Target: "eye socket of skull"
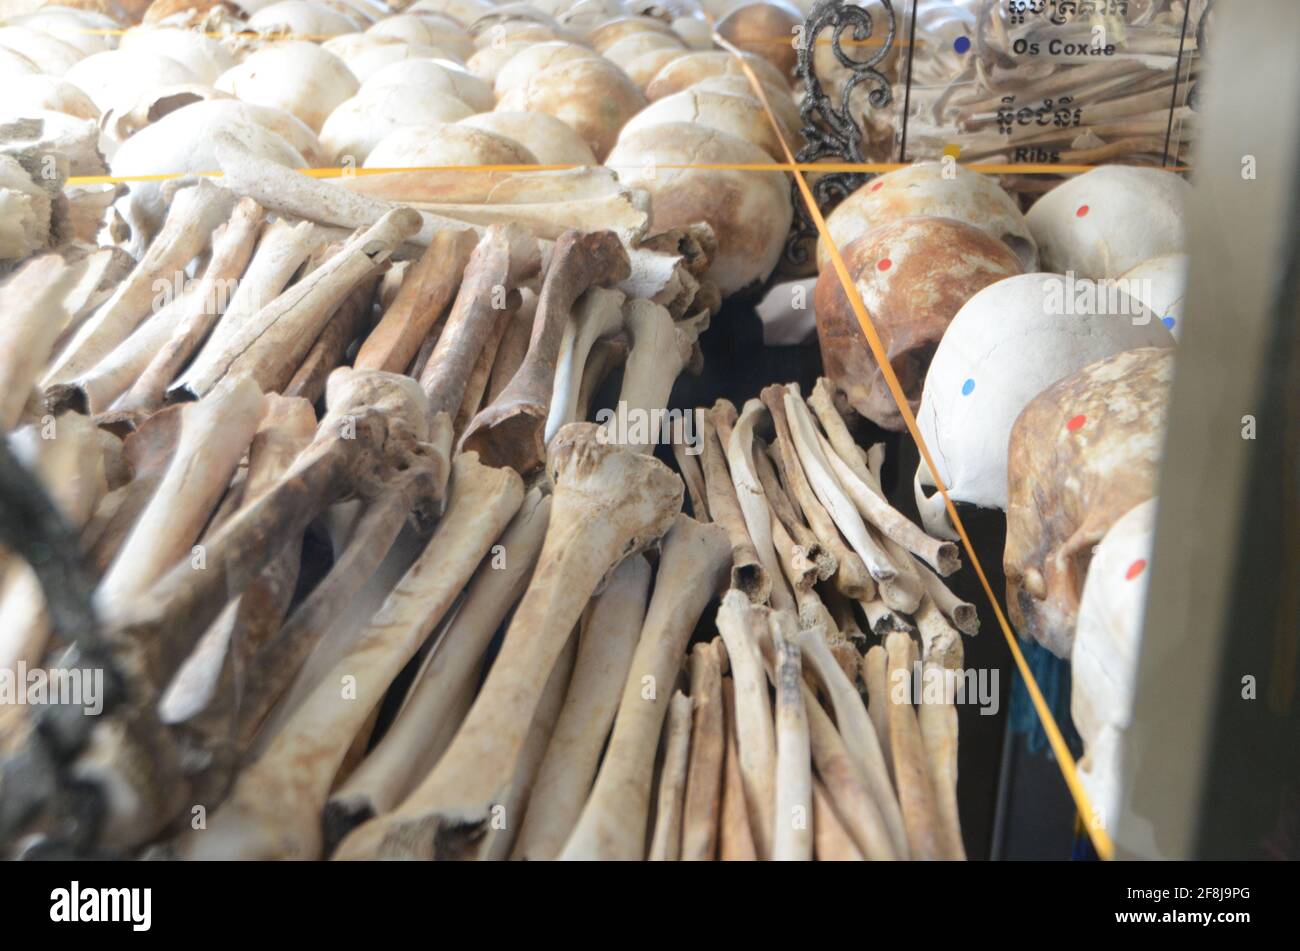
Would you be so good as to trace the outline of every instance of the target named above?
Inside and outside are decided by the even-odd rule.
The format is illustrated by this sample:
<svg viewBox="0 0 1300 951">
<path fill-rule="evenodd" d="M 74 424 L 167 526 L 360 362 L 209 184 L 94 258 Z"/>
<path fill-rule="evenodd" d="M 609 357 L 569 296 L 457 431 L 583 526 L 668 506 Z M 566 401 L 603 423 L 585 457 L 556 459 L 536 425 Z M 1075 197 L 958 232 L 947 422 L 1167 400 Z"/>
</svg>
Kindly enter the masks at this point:
<svg viewBox="0 0 1300 951">
<path fill-rule="evenodd" d="M 916 216 L 881 225 L 849 243 L 841 253 L 912 409 L 918 407 L 929 363 L 950 321 L 970 297 L 988 285 L 1020 273 L 1020 262 L 1008 246 L 974 227 L 953 219 Z M 902 431 L 904 425 L 835 270 L 824 270 L 818 280 L 813 300 L 826 372 L 844 393 L 856 411 L 887 429 Z"/>
</svg>

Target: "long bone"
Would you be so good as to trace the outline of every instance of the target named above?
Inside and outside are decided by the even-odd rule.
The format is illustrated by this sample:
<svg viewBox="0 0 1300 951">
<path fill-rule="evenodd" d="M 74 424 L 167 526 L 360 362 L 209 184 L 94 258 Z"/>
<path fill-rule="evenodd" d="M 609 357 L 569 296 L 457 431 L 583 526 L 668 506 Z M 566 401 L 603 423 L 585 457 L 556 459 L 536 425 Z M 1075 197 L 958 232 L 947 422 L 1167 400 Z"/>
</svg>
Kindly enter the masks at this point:
<svg viewBox="0 0 1300 951">
<path fill-rule="evenodd" d="M 665 730 L 663 761 L 659 782 L 654 826 L 647 857 L 650 861 L 678 861 L 681 853 L 682 813 L 686 782 L 692 721 L 692 708 L 690 699 L 678 690 L 670 702 Z"/>
<path fill-rule="evenodd" d="M 796 613 L 800 627 L 819 627 L 834 634 L 840 640 L 834 620 L 814 587 L 817 567 L 806 558 L 785 532 L 780 520 L 773 516 L 771 520 L 772 537 L 783 574 L 793 592 Z"/>
<path fill-rule="evenodd" d="M 962 633 L 973 636 L 979 632 L 979 618 L 975 605 L 961 600 L 926 565 L 917 563 L 916 567 L 926 595 L 946 618 Z"/>
<path fill-rule="evenodd" d="M 204 179 L 183 179 L 164 186 L 164 193 L 168 194 L 168 212 L 162 228 L 129 275 L 93 316 L 83 324 L 53 363 L 42 380 L 43 387 L 72 379 L 90 368 L 121 342 L 148 316 L 156 294 L 155 282 L 172 283 L 191 260 L 207 246 L 216 227 L 227 218 L 234 203 L 233 195 Z"/>
<path fill-rule="evenodd" d="M 675 421 L 671 443 L 674 460 L 686 486 L 692 509 L 692 514 L 698 521 L 705 522 L 712 521 L 707 504 L 707 488 L 701 465 L 698 456 L 703 448 L 703 415 L 699 409 L 688 410 L 696 421 L 696 452 L 691 452 L 687 442 L 684 423 L 680 418 Z"/>
<path fill-rule="evenodd" d="M 643 625 L 652 571 L 644 557 L 637 554 L 616 567 L 605 590 L 592 601 L 584 616 L 573 677 L 535 782 L 535 791 L 528 804 L 514 857 L 531 860 L 552 859 L 558 856 L 579 818 L 598 769 Z"/>
<path fill-rule="evenodd" d="M 347 229 L 368 228 L 404 205 L 354 193 L 335 184 L 315 179 L 253 154 L 228 132 L 219 130 L 213 138 L 214 152 L 223 173 L 222 187 L 235 195 L 251 197 L 270 212 L 327 225 L 339 226 Z M 409 234 L 402 237 L 427 246 L 437 233 L 445 231 L 464 231 L 468 225 L 464 222 L 408 208 L 407 212 L 418 219 Z"/>
<path fill-rule="evenodd" d="M 268 564 L 256 581 L 227 605 L 173 680 L 160 703 L 160 713 L 167 722 L 182 721 L 207 706 L 215 694 L 233 689 L 254 653 L 280 628 L 296 586 L 300 563 L 300 538 L 286 539 L 277 558 Z M 264 397 L 266 409 L 250 445 L 247 475 L 237 492 L 227 492 L 227 499 L 238 497 L 237 505 L 250 503 L 279 479 L 314 436 L 317 417 L 308 401 L 269 394 Z M 211 521 L 224 520 L 220 510 Z"/>
<path fill-rule="evenodd" d="M 332 503 L 352 495 L 371 497 L 397 482 L 414 484 L 405 509 L 427 525 L 436 507 L 436 486 L 444 482 L 449 426 L 444 416 L 429 420 L 423 397 L 412 380 L 383 373 L 340 369 L 331 376 L 327 397 L 328 412 L 311 443 L 275 486 L 231 518 L 205 546 L 205 570 L 195 571 L 185 561 L 154 584 L 148 599 L 139 600 L 105 638 L 131 676 L 134 692 L 124 712 L 99 725 L 99 742 L 76 767 L 103 801 L 106 841 L 131 845 L 156 833 L 178 807 L 174 757 L 180 753 L 158 736 L 152 709 L 158 695 L 228 600 L 251 584 L 279 549 L 265 540 L 300 536 L 312 520 Z"/>
<path fill-rule="evenodd" d="M 960 827 L 957 799 L 957 748 L 958 728 L 956 708 L 956 678 L 962 667 L 962 645 L 958 632 L 948 625 L 933 602 L 927 597 L 916 617 L 926 646 L 923 657 L 924 688 L 917 718 L 943 832 L 944 858 L 962 860 L 966 858 Z M 932 684 L 937 680 L 940 685 L 938 699 L 933 698 Z"/>
<path fill-rule="evenodd" d="M 910 636 L 901 632 L 892 632 L 885 637 L 888 677 L 891 693 L 888 700 L 890 737 L 894 771 L 910 854 L 914 859 L 927 860 L 942 858 L 945 854 L 945 831 L 938 811 L 934 789 L 916 715 L 912 705 L 912 680 L 916 651 Z M 899 701 L 892 695 L 895 690 L 903 694 L 904 699 Z"/>
<path fill-rule="evenodd" d="M 360 823 L 394 809 L 430 771 L 453 738 L 471 704 L 481 661 L 494 633 L 522 595 L 539 554 L 549 519 L 551 499 L 535 488 L 526 495 L 517 513 L 468 587 L 464 601 L 450 619 L 422 668 L 401 711 L 381 741 L 332 795 L 324 818 L 333 838 L 338 839 Z"/>
<path fill-rule="evenodd" d="M 783 481 L 792 502 L 797 503 L 814 535 L 836 561 L 835 587 L 848 597 L 858 599 L 874 597 L 876 590 L 875 583 L 862 557 L 845 543 L 833 519 L 822 504 L 809 481 L 798 455 L 791 431 L 784 400 L 786 393 L 782 386 L 772 385 L 761 390 L 760 398 L 769 411 L 776 431 L 776 440 L 772 446 L 780 454 L 773 460 L 784 477 Z"/>
<path fill-rule="evenodd" d="M 815 777 L 812 782 L 814 850 L 817 861 L 862 861 L 864 857 L 837 815 L 829 794 L 821 781 Z"/>
<path fill-rule="evenodd" d="M 834 629 L 838 631 L 841 637 L 855 648 L 854 668 L 856 672 L 849 678 L 855 681 L 858 662 L 855 649 L 867 643 L 867 637 L 860 627 L 852 601 L 832 589 L 827 589 L 820 592 L 821 596 L 834 623 Z"/>
<path fill-rule="evenodd" d="M 773 514 L 800 550 L 804 558 L 816 565 L 818 581 L 824 581 L 834 576 L 838 566 L 835 556 L 825 547 L 796 511 L 790 498 L 780 481 L 774 463 L 766 450 L 754 453 L 754 464 L 763 490 Z"/>
<path fill-rule="evenodd" d="M 441 315 L 459 287 L 477 240 L 473 232 L 449 230 L 436 234 L 418 260 L 408 267 L 396 295 L 362 345 L 354 363 L 357 368 L 404 372 L 418 351 L 421 344 L 437 325 Z"/>
<path fill-rule="evenodd" d="M 84 373 L 65 382 L 53 384 L 45 390 L 45 404 L 56 415 L 68 410 L 93 414 L 102 414 L 131 387 L 158 352 L 168 341 L 194 301 L 194 292 L 191 288 L 166 304 L 145 321 L 122 342 Z"/>
<path fill-rule="evenodd" d="M 187 835 L 180 848 L 192 858 L 313 858 L 323 850 L 320 817 L 333 780 L 352 741 L 393 680 L 449 608 L 479 562 L 516 511 L 524 496 L 521 480 L 511 471 L 485 467 L 470 453 L 455 459 L 448 508 L 427 546 L 349 651 L 320 682 L 257 760 L 241 771 L 229 798 L 214 814 L 208 828 Z"/>
<path fill-rule="evenodd" d="M 828 462 L 831 473 L 866 522 L 880 532 L 880 544 L 898 573 L 896 577 L 881 585 L 882 596 L 891 606 L 904 611 L 914 610 L 924 587 L 920 572 L 921 565 L 913 560 L 913 554 L 920 552 L 923 559 L 948 574 L 956 571 L 960 564 L 955 543 L 931 538 L 888 504 L 874 478 L 864 464 L 859 467 L 869 481 L 864 482 L 820 435 L 816 434 L 824 459 Z"/>
<path fill-rule="evenodd" d="M 164 393 L 176 374 L 199 348 L 215 323 L 219 321 L 224 311 L 226 287 L 239 279 L 248 265 L 264 215 L 263 209 L 250 199 L 240 199 L 227 222 L 216 229 L 212 239 L 211 256 L 201 278 L 170 337 L 155 355 L 129 390 L 114 406 L 115 410 L 153 412 L 162 405 Z"/>
<path fill-rule="evenodd" d="M 180 437 L 167 472 L 96 592 L 96 605 L 109 620 L 121 618 L 133 604 L 187 554 L 229 483 L 254 434 L 264 411 L 263 397 L 255 384 L 247 380 L 232 383 L 212 393 L 207 400 L 185 407 L 181 414 Z"/>
<path fill-rule="evenodd" d="M 584 369 L 575 416 L 579 420 L 586 420 L 591 418 L 591 408 L 601 388 L 608 377 L 625 364 L 630 350 L 630 341 L 626 332 L 622 332 L 598 340 L 594 346 Z"/>
<path fill-rule="evenodd" d="M 689 760 L 682 820 L 681 859 L 689 861 L 705 861 L 714 859 L 717 853 L 725 747 L 725 729 L 723 699 L 721 695 L 721 666 L 716 642 L 701 642 L 693 647 L 689 659 L 690 693 L 693 710 Z"/>
<path fill-rule="evenodd" d="M 719 525 L 727 532 L 732 548 L 731 588 L 742 591 L 753 603 L 765 603 L 771 595 L 772 582 L 755 549 L 744 520 L 726 462 L 724 452 L 709 414 L 703 412 L 698 415 L 701 422 L 702 466 L 708 508 L 715 524 Z"/>
<path fill-rule="evenodd" d="M 368 503 L 331 570 L 248 665 L 238 696 L 227 694 L 185 725 L 189 747 L 201 754 L 202 768 L 193 781 L 197 801 L 211 801 L 223 795 L 239 762 L 253 745 L 255 737 L 317 644 L 329 637 L 361 589 L 376 572 L 413 509 L 429 492 L 424 472 L 417 471 L 409 477 L 393 479 Z"/>
<path fill-rule="evenodd" d="M 521 304 L 521 295 L 509 299 L 512 308 L 503 310 L 489 329 L 488 335 L 474 361 L 465 382 L 463 399 L 454 419 L 454 430 L 458 442 L 473 417 L 483 405 L 483 400 L 500 345 L 511 324 L 514 312 L 513 307 Z"/>
<path fill-rule="evenodd" d="M 0 432 L 7 432 L 17 425 L 32 389 L 55 343 L 64 315 L 64 300 L 78 278 L 78 267 L 67 265 L 58 255 L 44 255 L 30 261 L 5 283 L 0 293 L 0 312 L 5 315 L 0 327 Z"/>
<path fill-rule="evenodd" d="M 183 407 L 175 406 L 154 414 L 121 441 L 121 459 L 129 478 L 115 487 L 101 500 L 82 532 L 81 543 L 87 554 L 87 570 L 94 578 L 101 578 L 108 569 L 133 529 L 138 516 L 148 504 L 170 461 L 178 438 Z"/>
<path fill-rule="evenodd" d="M 337 367 L 346 363 L 346 355 L 351 345 L 363 332 L 370 322 L 375 291 L 379 282 L 379 276 L 375 275 L 359 283 L 336 309 L 284 389 L 284 396 L 302 397 L 315 405 L 323 395 L 329 374 Z"/>
<path fill-rule="evenodd" d="M 347 241 L 342 248 L 313 271 L 260 309 L 229 342 L 228 362 L 223 367 L 213 366 L 213 372 L 220 370 L 222 378 L 252 377 L 264 390 L 282 390 L 289 381 L 325 325 L 352 290 L 387 266 L 393 252 L 414 230 L 419 221 L 409 209 L 397 209 Z"/>
<path fill-rule="evenodd" d="M 718 859 L 725 861 L 754 861 L 758 856 L 747 809 L 736 732 L 735 686 L 732 677 L 723 677 L 722 682 L 722 694 L 724 710 L 725 752 L 723 776 L 723 788 L 719 808 Z"/>
<path fill-rule="evenodd" d="M 518 817 L 500 817 L 496 808 L 508 793 L 522 743 L 550 669 L 597 585 L 622 559 L 652 544 L 667 530 L 682 501 L 681 482 L 660 462 L 601 443 L 596 426 L 579 422 L 565 427 L 552 443 L 548 467 L 555 489 L 550 526 L 536 570 L 490 672 L 459 733 L 435 768 L 395 812 L 360 826 L 339 845 L 339 857 L 363 856 L 464 858 L 493 853 L 499 817 L 512 824 Z"/>
<path fill-rule="evenodd" d="M 834 408 L 829 381 L 822 377 L 817 383 L 808 401 L 825 430 L 826 435 L 817 434 L 822 453 L 834 475 L 861 515 L 886 536 L 923 559 L 943 575 L 951 574 L 960 564 L 954 543 L 932 539 L 888 503 L 878 482 L 865 464 L 840 415 Z"/>
<path fill-rule="evenodd" d="M 509 326 L 498 349 L 485 399 L 488 404 L 496 399 L 519 368 L 526 354 L 538 303 L 537 293 L 531 289 L 525 288 L 520 291 L 522 299 L 521 305 L 512 315 Z"/>
<path fill-rule="evenodd" d="M 766 628 L 765 609 L 752 607 L 740 592 L 728 591 L 718 611 L 717 626 L 727 650 L 735 686 L 734 728 L 747 812 L 758 858 L 766 860 L 772 857 L 775 812 L 776 753 L 774 728 L 768 693 L 768 685 L 755 629 L 759 625 Z"/>
<path fill-rule="evenodd" d="M 795 604 L 786 583 L 773 547 L 771 532 L 771 513 L 753 464 L 754 428 L 760 416 L 766 412 L 763 404 L 756 398 L 745 403 L 725 445 L 727 460 L 740 509 L 744 517 L 745 525 L 759 557 L 772 583 L 771 605 L 778 610 L 792 609 Z"/>
<path fill-rule="evenodd" d="M 538 773 L 562 708 L 572 676 L 578 646 L 576 632 L 567 641 L 548 677 L 521 749 L 510 790 L 502 806 L 504 816 L 526 814 L 527 805 L 536 786 Z M 484 858 L 504 860 L 513 848 L 520 823 L 507 824 L 495 850 Z"/>
<path fill-rule="evenodd" d="M 867 785 L 830 718 L 817 701 L 810 689 L 805 685 L 803 689 L 804 704 L 808 722 L 811 755 L 818 776 L 824 783 L 838 814 L 863 856 L 869 860 L 891 860 L 907 857 L 896 852 L 889 830 Z"/>
<path fill-rule="evenodd" d="M 528 351 L 518 371 L 498 397 L 472 420 L 463 439 L 464 448 L 478 452 L 487 464 L 508 465 L 523 473 L 531 472 L 543 463 L 546 453 L 543 437 L 563 332 L 575 302 L 591 286 L 612 286 L 628 274 L 627 254 L 613 232 L 580 233 L 569 231 L 556 242 L 543 283 Z"/>
<path fill-rule="evenodd" d="M 536 273 L 540 264 L 536 242 L 516 228 L 507 225 L 491 227 L 471 253 L 455 301 L 420 377 L 420 384 L 428 396 L 433 412 L 446 412 L 454 418 L 462 406 L 467 386 L 478 358 L 499 322 L 509 317 L 519 305 L 518 283 Z M 486 464 L 497 464 L 486 459 Z"/>
<path fill-rule="evenodd" d="M 616 332 L 623 327 L 623 304 L 626 296 L 620 291 L 596 286 L 587 290 L 577 301 L 570 318 L 564 327 L 554 379 L 549 412 L 546 421 L 543 438 L 548 444 L 562 425 L 575 421 L 582 376 L 590 351 L 596 340 Z"/>
<path fill-rule="evenodd" d="M 889 718 L 889 687 L 887 667 L 887 655 L 884 647 L 878 644 L 869 648 L 860 661 L 860 676 L 866 687 L 868 713 L 876 733 L 881 751 L 886 763 L 891 781 L 893 777 L 893 759 L 890 745 Z"/>
<path fill-rule="evenodd" d="M 810 419 L 801 399 L 787 390 L 784 398 L 787 417 L 799 460 L 817 496 L 856 553 L 860 556 L 874 579 L 881 585 L 894 579 L 898 572 L 885 551 L 870 535 L 852 503 L 837 483 L 820 448 Z"/>
<path fill-rule="evenodd" d="M 893 789 L 874 727 L 860 697 L 849 678 L 835 661 L 822 632 L 816 629 L 804 629 L 798 633 L 798 643 L 809 666 L 829 696 L 839 733 L 855 765 L 866 784 L 888 831 L 892 848 L 897 856 L 906 857 L 909 853 L 903 814 Z"/>
<path fill-rule="evenodd" d="M 619 397 L 620 410 L 625 410 L 629 417 L 649 420 L 643 439 L 635 439 L 628 433 L 628 444 L 640 452 L 651 452 L 660 440 L 672 434 L 660 431 L 661 414 L 666 407 L 673 384 L 689 361 L 698 336 L 708 325 L 709 316 L 707 311 L 687 320 L 674 321 L 666 309 L 650 300 L 633 299 L 624 306 L 625 324 L 633 342 L 626 361 Z"/>
<path fill-rule="evenodd" d="M 807 559 L 802 548 L 794 543 L 779 519 L 773 514 L 771 520 L 771 530 L 774 548 L 785 577 L 794 592 L 796 603 L 803 608 L 801 597 L 812 589 L 817 577 L 817 566 Z"/>
<path fill-rule="evenodd" d="M 794 640 L 796 627 L 793 617 L 787 612 L 773 612 L 768 620 L 775 656 L 775 731 L 776 753 L 775 826 L 773 838 L 773 859 L 790 861 L 811 860 L 813 856 L 813 814 L 810 739 L 802 692 L 802 681 L 799 646 Z"/>
<path fill-rule="evenodd" d="M 300 267 L 324 245 L 325 237 L 321 229 L 309 222 L 289 223 L 281 219 L 266 227 L 221 320 L 191 364 L 168 389 L 168 399 L 201 398 L 220 380 L 236 351 L 232 348 L 241 340 L 249 322 L 261 311 L 264 305 L 282 293 Z"/>
<path fill-rule="evenodd" d="M 868 621 L 869 630 L 882 637 L 886 633 L 892 630 L 898 630 L 908 632 L 915 632 L 915 625 L 906 618 L 889 607 L 880 598 L 859 602 Z"/>
<path fill-rule="evenodd" d="M 687 642 L 702 613 L 725 584 L 729 553 L 725 532 L 717 525 L 700 523 L 679 513 L 664 542 L 652 597 L 623 690 L 609 743 L 586 804 L 559 857 L 566 859 L 644 859 L 655 753 L 668 707 L 671 688 L 681 670 Z"/>
</svg>

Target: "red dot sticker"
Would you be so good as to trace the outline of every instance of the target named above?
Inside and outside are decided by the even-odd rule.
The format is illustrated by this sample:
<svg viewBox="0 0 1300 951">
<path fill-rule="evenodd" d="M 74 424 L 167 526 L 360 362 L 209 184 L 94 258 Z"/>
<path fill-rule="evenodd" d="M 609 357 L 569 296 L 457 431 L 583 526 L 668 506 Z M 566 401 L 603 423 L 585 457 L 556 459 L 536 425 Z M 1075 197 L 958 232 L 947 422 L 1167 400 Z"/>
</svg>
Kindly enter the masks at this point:
<svg viewBox="0 0 1300 951">
<path fill-rule="evenodd" d="M 883 181 L 877 181 L 871 186 L 870 191 L 875 192 L 879 190 L 883 187 Z"/>
<path fill-rule="evenodd" d="M 1147 564 L 1146 559 L 1138 559 L 1131 563 L 1126 571 L 1125 576 L 1126 580 L 1132 580 L 1139 576 L 1144 570 Z"/>
<path fill-rule="evenodd" d="M 883 272 L 889 270 L 892 265 L 892 260 L 888 258 L 884 258 L 877 262 L 877 266 L 878 270 Z"/>
<path fill-rule="evenodd" d="M 1076 212 L 1076 216 L 1080 218 L 1087 216 L 1090 210 L 1090 206 L 1086 204 L 1079 206 Z"/>
<path fill-rule="evenodd" d="M 1067 429 L 1072 432 L 1081 429 L 1086 422 L 1087 417 L 1081 414 L 1070 419 L 1067 423 Z"/>
</svg>

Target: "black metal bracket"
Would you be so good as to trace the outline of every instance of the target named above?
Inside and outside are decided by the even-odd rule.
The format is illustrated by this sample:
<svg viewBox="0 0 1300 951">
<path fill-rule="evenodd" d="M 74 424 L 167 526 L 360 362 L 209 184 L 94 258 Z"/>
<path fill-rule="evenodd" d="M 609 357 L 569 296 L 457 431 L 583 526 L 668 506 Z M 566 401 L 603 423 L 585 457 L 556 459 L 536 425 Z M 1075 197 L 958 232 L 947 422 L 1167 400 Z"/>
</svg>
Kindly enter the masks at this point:
<svg viewBox="0 0 1300 951">
<path fill-rule="evenodd" d="M 890 54 L 898 27 L 892 0 L 879 0 L 887 25 L 883 43 L 864 60 L 852 58 L 843 48 L 843 34 L 850 29 L 853 43 L 860 43 L 872 37 L 875 25 L 873 14 L 860 6 L 840 0 L 820 0 L 805 21 L 797 48 L 797 74 L 804 84 L 805 95 L 800 107 L 805 145 L 797 152 L 796 161 L 801 164 L 832 157 L 848 163 L 863 163 L 863 124 L 850 112 L 854 92 L 861 86 L 866 86 L 868 106 L 878 109 L 889 105 L 894 98 L 889 81 L 876 67 Z M 795 217 L 785 250 L 785 259 L 794 266 L 809 262 L 809 244 L 818 234 L 796 183 L 791 184 Z M 820 210 L 828 211 L 873 176 L 865 173 L 831 172 L 821 175 L 810 185 Z M 837 61 L 853 73 L 838 92 L 838 102 L 823 87 L 815 69 L 814 53 L 819 35 L 831 29 L 830 50 Z"/>
</svg>

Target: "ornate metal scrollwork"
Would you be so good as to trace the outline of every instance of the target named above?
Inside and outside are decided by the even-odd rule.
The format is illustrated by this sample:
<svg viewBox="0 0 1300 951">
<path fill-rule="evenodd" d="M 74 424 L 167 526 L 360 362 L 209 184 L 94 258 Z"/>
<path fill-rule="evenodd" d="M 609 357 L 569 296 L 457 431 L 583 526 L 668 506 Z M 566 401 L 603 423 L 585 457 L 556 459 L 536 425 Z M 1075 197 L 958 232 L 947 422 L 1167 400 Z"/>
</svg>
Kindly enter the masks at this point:
<svg viewBox="0 0 1300 951">
<path fill-rule="evenodd" d="M 888 24 L 883 43 L 865 60 L 852 59 L 842 46 L 844 32 L 852 28 L 852 41 L 858 44 L 870 38 L 874 31 L 873 14 L 864 8 L 837 0 L 820 0 L 803 24 L 801 40 L 797 45 L 797 72 L 806 90 L 800 109 L 803 122 L 802 132 L 806 144 L 797 152 L 796 161 L 802 164 L 833 157 L 845 162 L 860 163 L 865 161 L 862 149 L 863 125 L 850 112 L 854 91 L 866 84 L 868 106 L 879 109 L 891 104 L 893 96 L 888 79 L 875 68 L 892 51 L 897 25 L 892 0 L 878 0 Z M 785 251 L 786 260 L 793 265 L 804 265 L 809 259 L 809 241 L 816 238 L 816 231 L 796 183 L 791 184 L 795 218 Z M 814 52 L 819 34 L 831 28 L 831 52 L 839 63 L 853 73 L 839 92 L 838 103 L 823 88 L 815 70 Z M 872 177 L 865 173 L 836 172 L 821 175 L 811 188 L 820 209 L 827 211 Z"/>
</svg>

